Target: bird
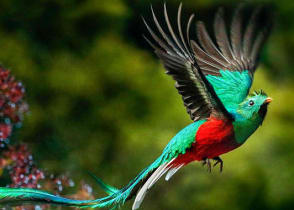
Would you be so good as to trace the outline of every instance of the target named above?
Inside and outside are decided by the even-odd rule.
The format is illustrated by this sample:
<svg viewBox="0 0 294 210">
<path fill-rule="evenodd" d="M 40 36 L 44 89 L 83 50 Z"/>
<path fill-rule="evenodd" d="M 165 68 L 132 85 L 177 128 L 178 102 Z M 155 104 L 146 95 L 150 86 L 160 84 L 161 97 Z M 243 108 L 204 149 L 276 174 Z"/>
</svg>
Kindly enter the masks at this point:
<svg viewBox="0 0 294 210">
<path fill-rule="evenodd" d="M 242 146 L 263 122 L 267 113 L 268 107 L 272 100 L 263 90 L 256 91 L 249 95 L 249 93 L 259 60 L 261 50 L 271 31 L 272 22 L 270 18 L 265 19 L 262 25 L 258 25 L 258 20 L 261 16 L 263 10 L 259 7 L 254 10 L 248 20 L 245 21 L 244 12 L 244 5 L 238 6 L 234 13 L 228 32 L 224 14 L 224 9 L 220 8 L 216 13 L 213 25 L 214 35 L 209 34 L 204 23 L 196 20 L 196 39 L 190 39 L 190 29 L 195 17 L 194 13 L 188 18 L 185 34 L 182 25 L 182 4 L 179 5 L 177 16 L 177 31 L 173 28 L 168 15 L 166 4 L 163 5 L 163 18 L 166 28 L 161 25 L 151 5 L 152 20 L 154 24 L 153 29 L 143 17 L 143 21 L 149 34 L 149 38 L 144 37 L 154 50 L 155 53 L 162 62 L 167 74 L 175 80 L 175 86 L 182 99 L 188 114 L 193 122 L 177 133 L 170 141 L 157 159 L 144 169 L 126 185 L 120 189 L 107 184 L 95 176 L 96 181 L 108 195 L 104 197 L 92 200 L 73 200 L 36 189 L 0 187 L 0 205 L 7 205 L 17 204 L 17 205 L 42 203 L 75 207 L 104 208 L 114 208 L 119 207 L 129 200 L 135 197 L 131 210 L 139 208 L 146 194 L 155 183 L 164 175 L 167 182 L 175 173 L 188 164 L 194 161 L 199 161 L 211 171 L 213 167 L 219 165 L 219 171 L 223 170 L 223 162 L 220 156 Z"/>
</svg>

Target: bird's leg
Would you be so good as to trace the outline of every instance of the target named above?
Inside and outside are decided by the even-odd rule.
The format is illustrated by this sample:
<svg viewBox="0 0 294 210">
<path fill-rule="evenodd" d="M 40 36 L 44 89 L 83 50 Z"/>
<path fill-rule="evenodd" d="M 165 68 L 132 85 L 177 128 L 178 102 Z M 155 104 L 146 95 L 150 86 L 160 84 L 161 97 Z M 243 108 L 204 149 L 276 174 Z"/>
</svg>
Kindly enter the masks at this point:
<svg viewBox="0 0 294 210">
<path fill-rule="evenodd" d="M 210 159 L 206 158 L 205 158 L 201 161 L 203 161 L 202 164 L 203 166 L 207 165 L 208 169 L 208 170 L 211 174 L 211 164 Z"/>
<path fill-rule="evenodd" d="M 222 172 L 223 168 L 223 162 L 221 158 L 219 157 L 215 157 L 212 159 L 216 161 L 213 166 L 214 167 L 218 164 L 220 164 L 220 172 Z"/>
</svg>

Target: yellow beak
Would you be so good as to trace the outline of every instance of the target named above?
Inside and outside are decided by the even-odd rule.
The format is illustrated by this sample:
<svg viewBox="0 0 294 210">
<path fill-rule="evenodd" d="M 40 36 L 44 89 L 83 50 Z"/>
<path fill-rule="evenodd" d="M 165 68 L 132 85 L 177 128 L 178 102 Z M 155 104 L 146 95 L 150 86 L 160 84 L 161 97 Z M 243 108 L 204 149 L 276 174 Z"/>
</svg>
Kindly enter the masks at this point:
<svg viewBox="0 0 294 210">
<path fill-rule="evenodd" d="M 268 103 L 272 102 L 273 99 L 269 97 L 265 99 L 267 100 L 264 101 L 265 104 L 270 104 Z"/>
</svg>

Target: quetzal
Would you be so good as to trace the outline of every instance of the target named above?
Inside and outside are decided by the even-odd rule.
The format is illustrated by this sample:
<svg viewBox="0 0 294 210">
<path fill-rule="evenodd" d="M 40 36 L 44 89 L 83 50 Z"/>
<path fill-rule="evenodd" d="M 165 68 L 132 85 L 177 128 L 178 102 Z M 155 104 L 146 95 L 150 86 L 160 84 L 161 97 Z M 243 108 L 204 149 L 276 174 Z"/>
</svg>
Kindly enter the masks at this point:
<svg viewBox="0 0 294 210">
<path fill-rule="evenodd" d="M 188 21 L 185 33 L 183 32 L 181 19 L 182 5 L 179 6 L 177 20 L 177 32 L 172 28 L 165 4 L 163 14 L 166 25 L 166 30 L 163 29 L 151 8 L 154 23 L 157 33 L 143 20 L 153 40 L 146 39 L 154 49 L 156 54 L 162 61 L 168 75 L 171 75 L 176 82 L 175 86 L 182 97 L 188 113 L 194 122 L 183 129 L 172 138 L 159 157 L 150 165 L 144 169 L 124 187 L 120 189 L 107 185 L 97 178 L 98 183 L 109 195 L 95 200 L 72 200 L 35 189 L 13 188 L 0 188 L 0 203 L 11 205 L 16 203 L 22 205 L 27 202 L 32 203 L 45 203 L 78 207 L 118 207 L 128 200 L 135 196 L 135 200 L 132 209 L 138 209 L 147 192 L 157 181 L 161 177 L 166 174 L 165 179 L 169 180 L 179 169 L 193 161 L 203 161 L 211 171 L 211 159 L 216 161 L 213 165 L 220 164 L 220 171 L 223 167 L 223 162 L 219 156 L 241 146 L 255 131 L 262 124 L 267 112 L 268 105 L 272 100 L 261 90 L 248 95 L 257 65 L 260 51 L 269 33 L 271 19 L 264 20 L 264 25 L 257 27 L 257 21 L 261 14 L 260 9 L 255 10 L 244 26 L 243 9 L 239 6 L 234 14 L 228 35 L 224 18 L 224 13 L 221 8 L 216 14 L 214 24 L 214 38 L 211 38 L 202 22 L 197 22 L 197 41 L 190 40 L 190 27 L 193 21 L 194 15 L 191 15 Z"/>
</svg>

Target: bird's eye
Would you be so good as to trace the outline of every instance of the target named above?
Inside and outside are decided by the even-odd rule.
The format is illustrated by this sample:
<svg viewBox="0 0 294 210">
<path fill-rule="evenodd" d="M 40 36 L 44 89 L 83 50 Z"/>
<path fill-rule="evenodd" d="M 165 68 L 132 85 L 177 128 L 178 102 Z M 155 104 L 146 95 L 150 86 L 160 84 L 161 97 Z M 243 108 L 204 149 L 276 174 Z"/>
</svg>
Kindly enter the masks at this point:
<svg viewBox="0 0 294 210">
<path fill-rule="evenodd" d="M 252 100 L 249 101 L 249 106 L 253 106 L 254 105 L 254 101 Z"/>
</svg>

